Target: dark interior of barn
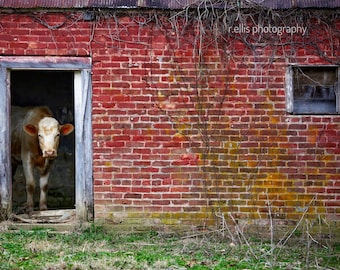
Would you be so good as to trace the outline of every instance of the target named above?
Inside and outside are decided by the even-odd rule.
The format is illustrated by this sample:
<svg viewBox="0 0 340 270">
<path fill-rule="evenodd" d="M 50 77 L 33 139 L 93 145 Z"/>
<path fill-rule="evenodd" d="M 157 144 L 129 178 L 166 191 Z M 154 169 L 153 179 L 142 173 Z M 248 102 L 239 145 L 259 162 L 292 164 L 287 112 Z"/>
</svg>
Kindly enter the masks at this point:
<svg viewBox="0 0 340 270">
<path fill-rule="evenodd" d="M 26 70 L 12 70 L 10 76 L 11 105 L 18 106 L 38 106 L 45 105 L 49 107 L 60 124 L 71 123 L 74 125 L 74 71 Z M 58 152 L 58 156 L 50 173 L 48 188 L 47 204 L 49 209 L 65 209 L 74 208 L 75 202 L 75 164 L 74 160 L 75 152 L 75 134 L 74 132 L 69 135 L 61 138 Z M 22 167 L 23 166 L 19 166 L 16 172 L 12 177 L 12 200 L 13 212 L 20 213 L 25 209 L 26 195 L 26 187 Z M 35 171 L 36 187 L 34 195 L 35 209 L 39 204 L 39 174 Z"/>
</svg>

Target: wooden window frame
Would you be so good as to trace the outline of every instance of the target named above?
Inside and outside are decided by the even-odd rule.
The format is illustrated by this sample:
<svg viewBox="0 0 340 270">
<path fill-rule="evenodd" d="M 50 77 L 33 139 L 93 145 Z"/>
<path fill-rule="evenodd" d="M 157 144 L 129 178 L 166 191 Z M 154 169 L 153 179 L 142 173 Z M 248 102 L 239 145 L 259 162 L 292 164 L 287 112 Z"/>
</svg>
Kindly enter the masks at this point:
<svg viewBox="0 0 340 270">
<path fill-rule="evenodd" d="M 10 145 L 10 112 L 11 96 L 10 85 L 10 70 L 40 70 L 63 71 L 74 71 L 74 98 L 75 122 L 75 208 L 77 219 L 86 221 L 93 219 L 94 211 L 93 203 L 92 136 L 92 94 L 91 71 L 91 59 L 86 57 L 0 57 L 0 111 L 2 112 L 0 118 L 0 212 L 0 219 L 6 219 L 11 215 L 12 209 L 12 185 Z"/>
</svg>

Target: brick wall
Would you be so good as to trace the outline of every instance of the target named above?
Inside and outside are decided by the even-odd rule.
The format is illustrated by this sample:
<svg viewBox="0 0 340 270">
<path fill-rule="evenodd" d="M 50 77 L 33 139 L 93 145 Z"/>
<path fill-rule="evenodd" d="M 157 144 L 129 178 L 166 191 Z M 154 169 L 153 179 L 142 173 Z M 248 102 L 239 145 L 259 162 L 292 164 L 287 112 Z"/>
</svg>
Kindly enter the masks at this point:
<svg viewBox="0 0 340 270">
<path fill-rule="evenodd" d="M 297 221 L 304 215 L 312 219 L 321 217 L 336 221 L 340 216 L 340 191 L 339 168 L 340 163 L 339 132 L 340 117 L 336 115 L 291 115 L 286 112 L 285 83 L 286 68 L 290 64 L 326 64 L 339 62 L 339 39 L 328 32 L 320 36 L 316 21 L 309 25 L 308 37 L 295 37 L 301 46 L 292 48 L 288 43 L 274 48 L 261 43 L 251 48 L 241 41 L 227 37 L 226 41 L 209 44 L 207 35 L 200 55 L 194 48 L 197 44 L 195 31 L 185 31 L 183 36 L 164 20 L 161 27 L 155 22 L 146 23 L 145 17 L 134 16 L 111 16 L 107 12 L 93 21 L 83 21 L 81 12 L 69 12 L 61 13 L 2 14 L 0 21 L 0 55 L 61 56 L 91 56 L 93 61 L 93 73 L 92 77 L 94 210 L 96 220 L 115 223 L 146 225 L 211 225 L 221 221 L 221 213 L 227 218 L 250 220 L 265 220 L 270 215 L 277 220 L 288 221 Z M 316 49 L 321 47 L 325 57 Z M 311 46 L 317 40 L 319 47 Z"/>
</svg>

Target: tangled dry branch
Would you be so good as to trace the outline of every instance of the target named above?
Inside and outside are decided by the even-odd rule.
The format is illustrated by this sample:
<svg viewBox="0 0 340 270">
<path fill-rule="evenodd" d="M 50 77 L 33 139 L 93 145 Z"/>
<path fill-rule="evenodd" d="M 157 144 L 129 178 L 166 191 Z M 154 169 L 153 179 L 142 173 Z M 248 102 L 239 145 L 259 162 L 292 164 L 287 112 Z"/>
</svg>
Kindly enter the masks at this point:
<svg viewBox="0 0 340 270">
<path fill-rule="evenodd" d="M 194 3 L 179 10 L 149 10 L 145 9 L 135 10 L 93 10 L 93 18 L 89 40 L 90 45 L 95 42 L 101 42 L 95 38 L 96 32 L 99 28 L 107 27 L 107 38 L 110 42 L 103 45 L 119 48 L 123 43 L 135 43 L 149 49 L 152 43 L 141 39 L 144 28 L 160 30 L 173 46 L 174 51 L 182 46 L 182 41 L 191 42 L 194 57 L 197 61 L 196 68 L 196 84 L 194 91 L 196 106 L 196 123 L 188 124 L 186 130 L 177 132 L 186 136 L 191 145 L 197 143 L 189 138 L 191 134 L 199 134 L 200 140 L 199 145 L 203 160 L 202 171 L 203 169 L 205 187 L 213 185 L 215 172 L 218 168 L 211 166 L 207 172 L 213 140 L 210 132 L 215 123 L 208 122 L 210 117 L 206 117 L 209 110 L 205 108 L 202 87 L 209 74 L 205 66 L 205 54 L 208 49 L 215 48 L 221 53 L 221 58 L 228 64 L 237 53 L 239 42 L 248 50 L 249 55 L 256 57 L 260 51 L 266 49 L 272 53 L 263 65 L 270 65 L 277 56 L 283 57 L 290 62 L 296 62 L 299 50 L 308 50 L 308 54 L 317 56 L 331 64 L 340 64 L 340 34 L 339 25 L 340 9 L 298 9 L 276 10 L 268 9 L 252 1 L 199 0 Z M 57 24 L 50 25 L 43 14 L 32 14 L 33 19 L 51 30 L 72 27 L 80 21 L 82 17 L 70 14 L 64 16 L 65 20 Z M 166 114 L 176 129 L 177 115 L 170 110 L 165 110 L 159 105 L 160 110 Z M 303 33 L 293 34 L 286 31 L 292 27 L 300 27 L 307 30 Z M 138 37 L 132 40 L 128 38 L 129 30 L 138 27 Z M 216 101 L 218 110 L 222 110 L 222 105 L 225 101 L 225 90 L 220 99 Z M 174 63 L 174 69 L 181 77 L 181 71 Z M 121 20 L 127 16 L 130 20 Z M 218 189 L 216 189 L 216 197 L 218 197 Z M 278 33 L 280 28 L 283 33 Z M 221 213 L 217 208 L 216 213 Z M 254 174 L 258 173 L 255 169 Z"/>
</svg>

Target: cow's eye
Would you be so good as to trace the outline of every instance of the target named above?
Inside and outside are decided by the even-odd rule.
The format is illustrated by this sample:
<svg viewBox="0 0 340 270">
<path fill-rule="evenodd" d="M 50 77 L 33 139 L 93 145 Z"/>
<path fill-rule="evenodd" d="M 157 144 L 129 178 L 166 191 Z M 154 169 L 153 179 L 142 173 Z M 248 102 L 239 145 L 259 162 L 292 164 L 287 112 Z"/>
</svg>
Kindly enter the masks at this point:
<svg viewBox="0 0 340 270">
<path fill-rule="evenodd" d="M 59 137 L 60 135 L 60 133 L 56 134 L 56 137 Z"/>
<path fill-rule="evenodd" d="M 40 134 L 38 134 L 38 137 L 40 138 L 44 137 Z"/>
</svg>

